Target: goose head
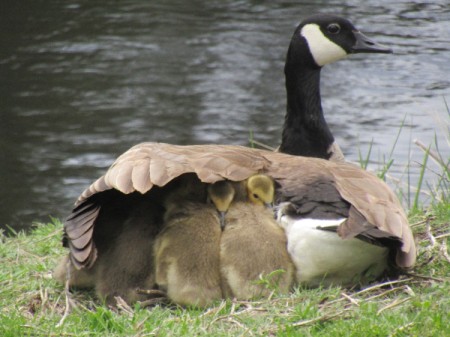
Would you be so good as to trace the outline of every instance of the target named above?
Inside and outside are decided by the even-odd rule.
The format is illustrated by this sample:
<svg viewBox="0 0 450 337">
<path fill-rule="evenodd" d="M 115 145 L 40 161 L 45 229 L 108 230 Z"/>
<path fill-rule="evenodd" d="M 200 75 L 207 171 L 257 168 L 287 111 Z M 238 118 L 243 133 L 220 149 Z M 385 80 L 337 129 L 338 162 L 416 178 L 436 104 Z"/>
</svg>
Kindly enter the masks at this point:
<svg viewBox="0 0 450 337">
<path fill-rule="evenodd" d="M 235 196 L 235 190 L 231 183 L 227 181 L 220 181 L 208 185 L 207 191 L 208 195 L 208 200 L 213 203 L 217 210 L 219 214 L 220 222 L 221 229 L 223 230 L 225 226 L 225 216 Z"/>
<path fill-rule="evenodd" d="M 261 174 L 257 174 L 248 178 L 246 185 L 247 193 L 248 198 L 250 202 L 256 205 L 260 205 L 265 207 L 272 208 L 273 205 L 275 189 L 273 180 L 269 176 Z"/>
<path fill-rule="evenodd" d="M 343 160 L 343 155 L 335 141 L 323 115 L 320 92 L 320 70 L 325 65 L 342 59 L 351 54 L 360 53 L 392 53 L 391 49 L 379 44 L 365 36 L 349 21 L 343 18 L 332 15 L 319 14 L 306 18 L 295 30 L 288 49 L 285 66 L 285 72 L 287 99 L 287 109 L 279 151 L 287 154 L 338 160 Z"/>
<path fill-rule="evenodd" d="M 297 28 L 294 34 L 291 44 L 292 47 L 299 43 L 301 48 L 304 42 L 316 66 L 320 67 L 344 58 L 349 54 L 362 53 L 392 53 L 392 49 L 377 43 L 366 36 L 361 32 L 349 21 L 343 18 L 332 15 L 319 14 L 310 17 L 303 21 Z"/>
</svg>

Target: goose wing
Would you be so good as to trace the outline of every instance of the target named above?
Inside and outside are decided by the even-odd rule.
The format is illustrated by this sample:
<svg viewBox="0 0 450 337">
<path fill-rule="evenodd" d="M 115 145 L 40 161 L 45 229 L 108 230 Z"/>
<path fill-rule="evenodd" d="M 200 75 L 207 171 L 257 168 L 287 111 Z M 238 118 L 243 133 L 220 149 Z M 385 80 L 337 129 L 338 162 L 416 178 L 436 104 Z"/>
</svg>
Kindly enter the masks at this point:
<svg viewBox="0 0 450 337">
<path fill-rule="evenodd" d="M 112 165 L 105 174 L 87 188 L 77 200 L 76 205 L 79 205 L 95 194 L 111 189 L 115 189 L 125 194 L 135 192 L 146 193 L 154 186 L 162 187 L 175 178 L 186 173 L 196 173 L 203 182 L 212 183 L 220 180 L 229 179 L 235 181 L 242 180 L 267 166 L 267 161 L 256 151 L 246 147 L 226 145 L 201 145 L 181 146 L 162 143 L 147 143 L 137 144 L 120 156 Z"/>
<path fill-rule="evenodd" d="M 401 243 L 400 248 L 397 252 L 396 259 L 396 264 L 400 267 L 408 268 L 414 265 L 416 258 L 416 249 L 413 235 L 410 228 L 406 215 L 398 199 L 389 187 L 376 176 L 366 171 L 354 169 L 350 166 L 336 165 L 332 171 L 335 181 L 336 186 L 343 198 L 351 204 L 349 220 L 341 225 L 338 232 L 344 238 L 359 234 L 366 234 L 373 237 L 385 237 L 389 236 L 398 239 Z M 365 222 L 356 220 L 362 217 L 372 226 L 367 226 Z"/>
<path fill-rule="evenodd" d="M 279 200 L 281 202 L 289 202 L 290 211 L 297 215 L 305 218 L 336 219 L 346 217 L 348 219 L 337 228 L 338 234 L 344 239 L 359 236 L 365 237 L 371 240 L 381 240 L 386 239 L 398 242 L 399 248 L 396 255 L 396 263 L 399 267 L 406 268 L 413 266 L 416 258 L 416 250 L 413 236 L 405 213 L 399 201 L 388 185 L 371 173 L 361 169 L 353 164 L 325 161 L 313 158 L 294 157 L 273 157 L 272 152 L 264 155 L 273 164 L 267 171 L 281 186 Z"/>
<path fill-rule="evenodd" d="M 120 227 L 122 222 L 120 217 L 108 216 L 104 213 L 118 212 L 111 206 L 112 198 L 123 200 L 124 195 L 130 195 L 136 192 L 143 194 L 148 192 L 155 186 L 162 187 L 181 175 L 188 173 L 195 173 L 202 182 L 210 183 L 226 179 L 236 181 L 244 180 L 253 174 L 262 170 L 269 164 L 258 152 L 248 148 L 238 146 L 210 145 L 179 146 L 161 143 L 142 143 L 133 147 L 118 157 L 106 173 L 89 186 L 79 197 L 71 214 L 67 219 L 64 226 L 65 235 L 62 243 L 70 248 L 72 262 L 77 268 L 90 267 L 95 262 L 98 242 L 103 240 L 93 240 L 94 227 L 97 229 L 97 236 L 108 237 L 114 236 L 105 232 L 116 230 Z M 127 208 L 119 204 L 117 207 Z M 103 214 L 107 220 L 102 220 Z M 119 193 L 109 193 L 114 191 Z"/>
<path fill-rule="evenodd" d="M 133 193 L 142 194 L 149 192 L 155 186 L 162 187 L 182 174 L 195 173 L 202 182 L 211 183 L 221 180 L 241 181 L 256 173 L 265 173 L 273 177 L 279 186 L 278 191 L 278 201 L 288 201 L 296 213 L 306 217 L 329 219 L 347 217 L 347 221 L 337 229 L 342 238 L 365 235 L 369 237 L 386 237 L 393 238 L 401 242 L 401 248 L 397 256 L 397 264 L 402 267 L 411 266 L 415 260 L 415 249 L 413 237 L 405 215 L 396 197 L 386 184 L 369 173 L 353 165 L 344 163 L 334 163 L 319 159 L 300 157 L 231 145 L 203 145 L 181 146 L 159 143 L 143 143 L 133 147 L 118 158 L 106 173 L 85 190 L 78 199 L 74 210 L 65 223 L 65 244 L 70 248 L 72 261 L 77 268 L 88 267 L 95 263 L 98 241 L 93 239 L 94 229 L 102 228 L 106 231 L 112 230 L 123 222 L 119 217 L 111 224 L 102 224 L 100 220 L 102 216 L 102 208 L 106 209 L 103 213 L 112 212 L 111 199 L 103 196 L 110 194 L 117 200 Z M 132 206 L 131 196 L 124 207 Z"/>
</svg>

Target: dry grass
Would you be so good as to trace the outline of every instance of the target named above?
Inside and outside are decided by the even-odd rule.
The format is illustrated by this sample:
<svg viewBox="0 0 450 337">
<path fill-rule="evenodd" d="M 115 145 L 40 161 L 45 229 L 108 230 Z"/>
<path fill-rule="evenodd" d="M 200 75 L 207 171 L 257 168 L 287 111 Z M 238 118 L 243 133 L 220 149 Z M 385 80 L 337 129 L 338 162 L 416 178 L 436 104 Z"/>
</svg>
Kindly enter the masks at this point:
<svg viewBox="0 0 450 337">
<path fill-rule="evenodd" d="M 412 226 L 419 244 L 419 256 L 417 266 L 412 272 L 397 279 L 380 283 L 361 289 L 345 289 L 338 287 L 322 289 L 297 289 L 289 296 L 256 301 L 222 301 L 207 310 L 186 309 L 158 305 L 149 309 L 130 307 L 125 303 L 119 303 L 119 309 L 112 310 L 99 303 L 91 292 L 75 292 L 70 295 L 71 305 L 70 313 L 66 312 L 68 304 L 63 288 L 50 278 L 49 273 L 64 252 L 60 244 L 60 223 L 40 225 L 29 235 L 21 233 L 15 238 L 1 237 L 0 252 L 2 263 L 0 270 L 0 297 L 2 302 L 0 310 L 0 336 L 82 336 L 86 335 L 131 336 L 173 335 L 256 336 L 343 336 L 442 336 L 443 331 L 450 331 L 448 316 L 450 285 L 450 263 L 448 246 L 450 235 L 450 208 L 447 203 L 437 214 L 421 214 L 414 217 Z"/>
</svg>

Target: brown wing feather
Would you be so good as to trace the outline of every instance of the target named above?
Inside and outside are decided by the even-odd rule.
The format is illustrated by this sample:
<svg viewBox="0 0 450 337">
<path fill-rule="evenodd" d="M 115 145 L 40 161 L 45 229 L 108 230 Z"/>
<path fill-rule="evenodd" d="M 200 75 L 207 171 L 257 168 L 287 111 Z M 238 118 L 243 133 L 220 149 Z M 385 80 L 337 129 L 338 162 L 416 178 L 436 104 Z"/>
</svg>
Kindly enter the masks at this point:
<svg viewBox="0 0 450 337">
<path fill-rule="evenodd" d="M 72 245 L 70 243 L 69 246 L 71 254 L 71 260 L 73 265 L 78 269 L 80 269 L 84 267 L 89 268 L 93 265 L 97 256 L 97 251 L 91 248 L 95 247 L 94 243 L 92 241 L 88 244 L 91 249 L 78 249 Z"/>
<path fill-rule="evenodd" d="M 203 145 L 181 146 L 159 143 L 143 143 L 135 146 L 120 156 L 105 174 L 83 192 L 77 201 L 78 206 L 95 195 L 104 191 L 114 189 L 125 194 L 136 192 L 143 194 L 151 190 L 154 185 L 162 187 L 181 175 L 194 172 L 202 182 L 211 183 L 225 179 L 241 181 L 258 172 L 265 172 L 276 180 L 281 201 L 290 201 L 298 211 L 327 217 L 346 216 L 350 217 L 345 226 L 338 231 L 344 237 L 363 235 L 370 232 L 373 236 L 380 235 L 397 238 L 403 243 L 397 258 L 398 265 L 402 267 L 411 266 L 415 260 L 415 247 L 413 237 L 405 215 L 397 199 L 387 185 L 371 174 L 351 164 L 330 162 L 314 158 L 297 157 L 284 154 L 229 145 Z M 64 226 L 73 232 L 69 240 L 75 239 L 81 231 L 86 236 L 76 242 L 73 253 L 80 267 L 94 263 L 97 252 L 92 242 L 89 225 L 78 219 L 76 211 Z M 348 212 L 351 205 L 357 212 Z M 86 249 L 79 248 L 86 243 Z"/>
<path fill-rule="evenodd" d="M 64 225 L 65 237 L 62 243 L 67 242 L 71 252 L 71 259 L 74 265 L 78 268 L 81 266 L 89 265 L 93 257 L 95 261 L 96 252 L 92 238 L 95 220 L 97 219 L 100 209 L 98 206 L 90 204 L 85 205 L 83 204 L 73 210 L 75 211 L 69 216 Z"/>
<path fill-rule="evenodd" d="M 72 241 L 79 238 L 87 232 L 93 227 L 93 223 L 97 216 L 98 215 L 99 207 L 96 207 L 86 212 L 80 213 L 79 212 L 74 221 L 76 218 L 76 222 L 69 219 L 66 222 L 65 231 L 68 238 Z M 88 207 L 87 205 L 84 209 Z"/>
<path fill-rule="evenodd" d="M 291 157 L 290 158 L 278 156 L 280 154 L 266 153 L 265 157 L 275 164 L 268 168 L 268 174 L 275 178 L 281 185 L 282 194 L 288 193 L 286 196 L 301 207 L 309 205 L 303 200 L 316 196 L 326 203 L 327 209 L 334 205 L 331 200 L 325 201 L 329 197 L 334 197 L 333 186 L 342 198 L 350 205 L 362 215 L 363 222 L 360 218 L 352 219 L 356 212 L 350 212 L 348 221 L 344 223 L 346 227 L 338 230 L 343 237 L 351 237 L 361 235 L 368 235 L 381 238 L 386 237 L 397 239 L 401 242 L 401 247 L 396 256 L 396 262 L 399 267 L 409 268 L 414 265 L 416 257 L 416 250 L 413 236 L 406 216 L 397 198 L 390 188 L 382 181 L 372 174 L 348 163 L 335 163 L 313 158 Z M 335 204 L 337 209 L 343 206 Z M 327 182 L 320 187 L 321 182 Z"/>
<path fill-rule="evenodd" d="M 77 238 L 70 239 L 70 242 L 71 246 L 81 251 L 82 250 L 84 251 L 88 245 L 90 245 L 94 228 L 94 226 L 91 226 L 87 231 Z"/>
<path fill-rule="evenodd" d="M 397 198 L 390 188 L 382 181 L 371 173 L 361 170 L 357 170 L 349 166 L 337 165 L 332 172 L 335 179 L 335 184 L 343 198 L 357 209 L 368 222 L 387 235 L 398 238 L 402 243 L 401 247 L 397 254 L 396 261 L 398 266 L 407 268 L 414 265 L 416 257 L 416 252 L 414 240 L 407 218 Z M 356 232 L 360 229 L 363 234 L 364 228 L 359 226 L 359 222 L 354 220 L 352 231 Z"/>
<path fill-rule="evenodd" d="M 144 192 L 150 190 L 153 185 L 150 179 L 149 170 L 148 168 L 149 166 L 148 160 L 144 159 L 138 159 L 136 162 L 131 175 L 132 184 L 137 191 L 141 193 L 146 193 Z"/>
<path fill-rule="evenodd" d="M 103 191 L 111 189 L 112 187 L 107 184 L 105 179 L 105 175 L 99 178 L 93 183 L 85 190 L 82 193 L 77 200 L 75 204 L 76 207 L 82 204 L 82 203 L 93 195 L 97 193 L 103 192 Z"/>
</svg>

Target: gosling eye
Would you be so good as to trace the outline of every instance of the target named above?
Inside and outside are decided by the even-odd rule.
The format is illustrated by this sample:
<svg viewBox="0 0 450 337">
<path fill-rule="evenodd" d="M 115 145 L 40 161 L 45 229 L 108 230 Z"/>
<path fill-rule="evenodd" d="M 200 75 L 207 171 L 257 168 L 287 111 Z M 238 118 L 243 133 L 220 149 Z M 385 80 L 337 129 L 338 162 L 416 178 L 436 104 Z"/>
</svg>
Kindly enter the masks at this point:
<svg viewBox="0 0 450 337">
<path fill-rule="evenodd" d="M 256 199 L 259 199 L 259 196 L 255 193 L 253 193 L 253 197 Z"/>
<path fill-rule="evenodd" d="M 332 34 L 338 34 L 340 32 L 341 28 L 339 24 L 337 23 L 332 23 L 327 26 L 327 28 L 328 32 Z"/>
</svg>

